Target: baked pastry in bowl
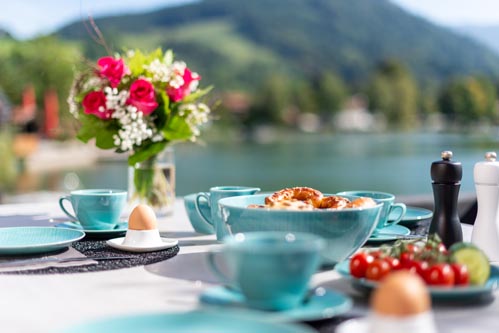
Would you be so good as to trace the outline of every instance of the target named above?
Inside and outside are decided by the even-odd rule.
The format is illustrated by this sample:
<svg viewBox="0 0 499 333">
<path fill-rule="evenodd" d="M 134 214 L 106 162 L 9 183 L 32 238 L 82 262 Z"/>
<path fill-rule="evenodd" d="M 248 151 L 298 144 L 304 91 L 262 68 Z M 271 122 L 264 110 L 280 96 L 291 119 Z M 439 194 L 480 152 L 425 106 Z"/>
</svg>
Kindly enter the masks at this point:
<svg viewBox="0 0 499 333">
<path fill-rule="evenodd" d="M 327 242 L 322 254 L 323 260 L 328 264 L 333 264 L 345 260 L 366 242 L 376 227 L 382 204 L 375 202 L 370 202 L 360 205 L 357 197 L 344 197 L 348 203 L 340 208 L 320 208 L 322 201 L 330 196 L 324 195 L 322 199 L 315 198 L 309 202 L 295 197 L 284 199 L 289 201 L 293 207 L 282 207 L 282 199 L 280 204 L 271 203 L 267 198 L 273 196 L 268 194 L 251 195 L 225 198 L 218 201 L 222 214 L 222 219 L 228 233 L 232 234 L 259 231 L 274 231 L 307 232 L 321 236 Z M 328 199 L 341 202 L 342 200 Z"/>
</svg>

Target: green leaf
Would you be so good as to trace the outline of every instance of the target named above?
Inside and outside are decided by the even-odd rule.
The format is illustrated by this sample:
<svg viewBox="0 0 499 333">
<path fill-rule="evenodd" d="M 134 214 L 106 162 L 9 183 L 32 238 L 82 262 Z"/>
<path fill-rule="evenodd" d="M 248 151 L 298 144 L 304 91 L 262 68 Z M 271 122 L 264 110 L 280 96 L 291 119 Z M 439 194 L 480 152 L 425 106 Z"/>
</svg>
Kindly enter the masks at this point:
<svg viewBox="0 0 499 333">
<path fill-rule="evenodd" d="M 213 88 L 213 86 L 210 86 L 204 89 L 200 89 L 189 95 L 185 97 L 182 101 L 182 103 L 191 103 L 210 92 Z"/>
<path fill-rule="evenodd" d="M 166 93 L 167 92 L 162 91 L 159 95 L 158 102 L 158 106 L 154 113 L 156 117 L 154 121 L 156 128 L 161 129 L 163 129 L 171 113 L 171 111 L 169 107 L 170 106 L 169 99 Z"/>
<path fill-rule="evenodd" d="M 148 64 L 157 59 L 159 59 L 163 58 L 163 52 L 161 48 L 157 48 L 156 50 L 152 52 L 147 55 L 147 59 L 146 60 Z"/>
<path fill-rule="evenodd" d="M 111 149 L 116 148 L 114 141 L 113 134 L 114 136 L 114 131 L 110 131 L 103 128 L 102 130 L 98 132 L 95 138 L 96 138 L 96 145 L 98 148 L 105 149 Z"/>
<path fill-rule="evenodd" d="M 185 119 L 175 114 L 170 120 L 167 125 L 162 131 L 164 137 L 169 141 L 183 140 L 187 140 L 191 138 L 193 134 L 190 128 Z"/>
<path fill-rule="evenodd" d="M 92 121 L 91 121 L 90 117 L 82 114 L 80 114 L 79 117 L 81 125 L 81 126 L 77 134 L 77 138 L 83 142 L 86 143 L 97 135 L 97 133 Z"/>
<path fill-rule="evenodd" d="M 105 121 L 93 115 L 80 114 L 80 121 L 82 125 L 77 135 L 78 139 L 86 143 L 93 138 L 96 138 L 96 147 L 103 149 L 110 149 L 115 148 L 113 134 L 115 134 L 116 130 L 114 127 L 116 126 L 113 120 L 109 120 Z"/>
<path fill-rule="evenodd" d="M 159 153 L 166 148 L 168 141 L 162 141 L 148 144 L 144 144 L 141 148 L 128 158 L 128 165 L 133 166 L 138 163 L 145 161 Z"/>
<path fill-rule="evenodd" d="M 141 75 L 145 70 L 143 66 L 145 64 L 146 60 L 146 56 L 139 50 L 135 50 L 133 56 L 129 57 L 127 64 L 130 70 L 133 77 L 137 77 Z"/>
</svg>

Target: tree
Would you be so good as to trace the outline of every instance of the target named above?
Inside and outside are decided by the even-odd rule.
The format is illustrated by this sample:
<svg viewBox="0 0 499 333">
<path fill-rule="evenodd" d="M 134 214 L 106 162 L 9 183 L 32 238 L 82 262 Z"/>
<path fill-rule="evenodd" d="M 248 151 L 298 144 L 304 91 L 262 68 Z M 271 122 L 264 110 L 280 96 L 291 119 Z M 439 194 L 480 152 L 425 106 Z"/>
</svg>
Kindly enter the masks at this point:
<svg viewBox="0 0 499 333">
<path fill-rule="evenodd" d="M 73 77 L 73 67 L 83 58 L 79 48 L 75 43 L 63 42 L 54 37 L 43 37 L 23 42 L 5 39 L 4 38 L 0 44 L 0 85 L 13 104 L 20 104 L 21 100 L 22 92 L 27 85 L 34 85 L 37 96 L 37 101 L 40 109 L 42 106 L 44 94 L 47 89 L 55 89 L 58 95 L 61 108 L 61 118 L 70 118 L 67 111 L 66 100 Z"/>
<path fill-rule="evenodd" d="M 249 115 L 247 125 L 250 125 L 254 123 L 268 123 L 277 124 L 282 123 L 285 112 L 290 103 L 289 102 L 291 94 L 289 83 L 289 79 L 279 74 L 273 74 L 266 79 L 256 93 L 255 101 Z"/>
<path fill-rule="evenodd" d="M 332 115 L 337 112 L 340 111 L 347 96 L 348 92 L 347 88 L 343 80 L 339 76 L 332 72 L 325 72 L 319 79 L 317 85 L 317 104 L 319 105 L 320 113 L 324 115 Z"/>
<path fill-rule="evenodd" d="M 368 85 L 367 93 L 370 103 L 370 109 L 384 114 L 387 120 L 390 125 L 405 128 L 413 128 L 417 121 L 418 109 L 418 88 L 413 76 L 407 68 L 399 62 L 394 60 L 389 60 L 380 64 L 373 75 Z"/>
<path fill-rule="evenodd" d="M 494 86 L 491 81 L 485 78 L 479 78 L 470 76 L 457 78 L 449 81 L 444 85 L 439 96 L 438 103 L 440 109 L 442 113 L 450 118 L 454 119 L 461 124 L 467 124 L 470 122 L 476 122 L 482 120 L 488 121 L 497 119 L 496 104 L 497 94 Z"/>
</svg>

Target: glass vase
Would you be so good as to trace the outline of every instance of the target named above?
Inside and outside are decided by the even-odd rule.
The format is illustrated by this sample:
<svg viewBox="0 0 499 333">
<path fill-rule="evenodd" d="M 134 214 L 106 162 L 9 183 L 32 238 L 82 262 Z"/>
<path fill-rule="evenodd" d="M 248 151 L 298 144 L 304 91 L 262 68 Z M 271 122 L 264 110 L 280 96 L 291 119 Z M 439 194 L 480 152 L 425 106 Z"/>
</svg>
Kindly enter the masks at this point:
<svg viewBox="0 0 499 333">
<path fill-rule="evenodd" d="M 172 214 L 175 200 L 175 174 L 174 151 L 172 147 L 168 147 L 162 152 L 143 162 L 135 164 L 134 166 L 129 167 L 128 188 L 130 204 L 134 206 L 140 203 L 145 204 L 153 208 L 157 216 L 163 216 Z"/>
</svg>

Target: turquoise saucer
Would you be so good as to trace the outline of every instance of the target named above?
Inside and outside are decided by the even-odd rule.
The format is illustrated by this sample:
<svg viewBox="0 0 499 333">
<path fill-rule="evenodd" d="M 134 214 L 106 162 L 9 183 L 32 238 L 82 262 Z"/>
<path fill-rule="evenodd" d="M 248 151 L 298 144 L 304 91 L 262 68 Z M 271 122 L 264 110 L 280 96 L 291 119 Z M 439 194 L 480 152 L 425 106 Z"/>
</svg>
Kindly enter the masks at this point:
<svg viewBox="0 0 499 333">
<path fill-rule="evenodd" d="M 13 255 L 30 254 L 50 252 L 61 250 L 68 247 L 74 242 L 81 239 L 86 235 L 83 231 L 67 229 L 68 228 L 40 227 L 11 227 L 7 228 L 0 228 L 0 255 Z"/>
<path fill-rule="evenodd" d="M 296 308 L 288 310 L 272 312 L 265 312 L 265 317 L 270 320 L 277 322 L 309 321 L 327 319 L 349 311 L 352 306 L 352 300 L 348 297 L 324 288 L 319 287 L 304 301 L 302 305 Z M 247 309 L 244 297 L 240 292 L 221 286 L 210 288 L 201 294 L 200 301 L 207 304 L 225 307 L 233 307 Z M 250 309 L 251 311 L 258 312 L 264 312 L 257 310 Z"/>
<path fill-rule="evenodd" d="M 433 212 L 427 209 L 416 207 L 407 206 L 405 215 L 404 216 L 399 223 L 400 224 L 406 226 L 412 226 L 420 221 L 432 218 Z M 396 211 L 389 215 L 388 220 L 393 222 L 397 216 Z"/>
<path fill-rule="evenodd" d="M 237 332 L 242 333 L 270 332 L 275 333 L 311 333 L 316 332 L 311 328 L 303 325 L 292 323 L 277 323 L 268 321 L 251 313 L 239 311 L 226 311 L 222 312 L 206 311 L 195 311 L 184 313 L 162 313 L 124 316 L 105 319 L 84 324 L 62 331 L 62 333 L 126 333 L 149 332 L 168 332 L 183 333 L 206 332 L 229 333 Z"/>
<path fill-rule="evenodd" d="M 401 236 L 409 235 L 411 231 L 406 227 L 399 225 L 395 225 L 387 227 L 381 229 L 377 235 L 376 231 L 372 234 L 368 240 L 368 242 L 381 242 L 392 241 L 397 239 Z"/>
<path fill-rule="evenodd" d="M 60 228 L 68 228 L 70 229 L 84 231 L 87 236 L 94 238 L 107 239 L 121 236 L 125 234 L 127 230 L 128 226 L 128 222 L 121 222 L 116 225 L 114 229 L 102 230 L 84 229 L 79 222 L 69 221 L 61 223 L 55 225 L 55 227 Z"/>
</svg>

